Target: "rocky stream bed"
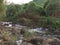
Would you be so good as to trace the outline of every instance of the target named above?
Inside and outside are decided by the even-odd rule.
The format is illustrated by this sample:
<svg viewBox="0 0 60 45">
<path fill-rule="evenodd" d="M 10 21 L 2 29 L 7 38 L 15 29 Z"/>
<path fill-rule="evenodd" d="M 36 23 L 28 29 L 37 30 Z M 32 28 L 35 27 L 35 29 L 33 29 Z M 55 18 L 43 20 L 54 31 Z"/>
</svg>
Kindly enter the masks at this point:
<svg viewBox="0 0 60 45">
<path fill-rule="evenodd" d="M 43 28 L 42 27 L 33 29 L 31 29 L 25 26 L 17 25 L 16 26 L 10 27 L 0 26 L 0 45 L 60 45 L 60 35 L 55 34 L 57 33 L 56 31 L 54 35 L 53 32 L 51 35 L 51 31 L 50 33 L 46 27 L 43 31 Z M 58 30 L 58 32 L 59 32 L 59 31 Z"/>
</svg>

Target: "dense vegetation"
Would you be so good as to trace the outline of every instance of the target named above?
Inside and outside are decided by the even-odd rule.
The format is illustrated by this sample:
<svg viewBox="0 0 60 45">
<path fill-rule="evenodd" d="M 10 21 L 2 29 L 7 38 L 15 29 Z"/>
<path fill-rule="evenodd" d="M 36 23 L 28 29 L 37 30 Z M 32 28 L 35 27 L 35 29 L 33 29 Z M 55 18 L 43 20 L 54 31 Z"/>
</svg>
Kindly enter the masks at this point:
<svg viewBox="0 0 60 45">
<path fill-rule="evenodd" d="M 5 11 L 5 7 L 4 0 L 0 0 L 0 21 L 2 21 L 4 19 L 6 10 Z"/>
<path fill-rule="evenodd" d="M 0 20 L 2 20 L 3 19 L 6 21 L 10 21 L 14 23 L 16 23 L 27 26 L 32 27 L 30 28 L 39 27 L 50 28 L 51 30 L 51 28 L 55 30 L 55 29 L 59 29 L 60 25 L 60 0 L 56 1 L 58 0 L 52 1 L 54 0 L 34 0 L 26 4 L 21 5 L 12 3 L 9 5 L 5 5 L 4 7 L 4 1 L 2 0 L 0 2 L 1 3 L 0 6 L 1 4 L 0 9 Z M 6 8 L 5 9 L 5 7 L 6 7 Z M 6 12 L 7 13 L 5 13 L 5 12 Z M 6 17 L 5 15 L 6 14 Z M 5 18 L 6 19 L 4 19 L 4 18 Z"/>
<path fill-rule="evenodd" d="M 9 5 L 6 5 L 7 10 L 6 13 L 6 20 L 8 21 L 12 21 L 13 23 L 17 23 L 31 27 L 44 27 L 51 28 L 49 27 L 54 28 L 56 29 L 60 27 L 60 12 L 59 14 L 60 10 L 60 2 L 59 4 L 60 0 L 56 1 L 58 0 L 52 1 L 54 0 L 34 0 L 30 2 L 31 3 L 21 5 L 17 4 L 13 4 L 13 3 Z M 32 26 L 32 24 L 33 24 L 33 25 Z"/>
<path fill-rule="evenodd" d="M 23 39 L 21 40 L 26 39 L 24 40 L 29 40 L 29 38 L 31 38 L 35 36 L 34 33 L 31 33 L 26 30 L 28 30 L 30 30 L 26 28 L 29 27 L 32 28 L 38 28 L 42 27 L 43 28 L 42 32 L 44 30 L 45 32 L 44 28 L 47 28 L 48 30 L 46 33 L 47 35 L 51 34 L 56 35 L 54 34 L 59 34 L 60 36 L 60 0 L 34 0 L 26 4 L 21 5 L 12 3 L 10 5 L 6 5 L 4 2 L 4 0 L 0 0 L 0 21 L 6 21 L 13 22 L 14 25 L 16 23 L 19 24 L 26 26 L 28 26 L 26 27 L 22 27 L 22 29 L 17 29 L 13 26 L 12 28 L 8 28 L 1 25 L 0 26 L 0 45 L 16 45 L 16 41 L 19 40 L 20 40 L 21 36 L 22 35 L 23 35 Z M 41 37 L 39 38 L 43 38 L 40 36 L 40 33 L 37 34 Z M 56 40 L 56 42 L 57 42 L 56 38 L 55 40 L 53 39 L 51 39 L 55 41 Z M 59 42 L 58 44 L 60 44 L 60 40 Z M 38 44 L 33 43 L 36 45 Z M 42 36 L 46 34 L 44 33 L 44 34 Z M 46 41 L 45 38 L 44 41 Z M 54 41 L 54 45 L 55 45 L 55 43 Z M 47 40 L 49 39 L 48 37 Z M 42 43 L 41 40 L 40 42 Z M 60 37 L 58 38 L 60 39 Z M 45 44 L 44 42 L 43 44 Z"/>
</svg>

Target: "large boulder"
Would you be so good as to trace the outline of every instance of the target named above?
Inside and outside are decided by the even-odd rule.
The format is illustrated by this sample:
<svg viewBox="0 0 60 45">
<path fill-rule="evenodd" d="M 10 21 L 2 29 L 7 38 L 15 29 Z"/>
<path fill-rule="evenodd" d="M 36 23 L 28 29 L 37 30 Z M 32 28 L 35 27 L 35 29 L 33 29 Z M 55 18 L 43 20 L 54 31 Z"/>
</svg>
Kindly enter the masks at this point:
<svg viewBox="0 0 60 45">
<path fill-rule="evenodd" d="M 32 39 L 28 41 L 26 40 L 27 43 L 31 43 L 33 45 L 60 45 L 60 40 L 58 38 L 52 37 L 54 38 L 32 38 Z"/>
<path fill-rule="evenodd" d="M 56 38 L 50 38 L 43 40 L 43 41 L 42 45 L 60 45 L 60 40 Z"/>
</svg>

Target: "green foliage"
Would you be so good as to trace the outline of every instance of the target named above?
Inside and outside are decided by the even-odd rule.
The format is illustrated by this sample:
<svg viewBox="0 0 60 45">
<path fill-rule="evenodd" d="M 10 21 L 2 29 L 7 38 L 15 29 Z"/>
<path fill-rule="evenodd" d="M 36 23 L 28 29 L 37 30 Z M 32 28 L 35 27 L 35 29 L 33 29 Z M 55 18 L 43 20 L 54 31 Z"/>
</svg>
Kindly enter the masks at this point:
<svg viewBox="0 0 60 45">
<path fill-rule="evenodd" d="M 60 17 L 59 15 L 60 15 L 59 11 L 60 13 L 60 0 L 56 1 L 58 0 L 49 0 L 47 5 L 45 9 L 47 13 L 48 17 L 50 15 L 51 16 Z"/>
<path fill-rule="evenodd" d="M 43 9 L 39 7 L 38 7 L 33 3 L 35 2 L 30 2 L 30 3 L 22 5 L 17 5 L 13 4 L 7 5 L 7 12 L 6 10 L 7 17 L 6 15 L 7 21 L 17 22 L 21 22 L 20 19 L 21 21 L 24 17 L 26 19 L 27 18 L 29 20 L 34 18 L 34 14 L 35 16 L 38 15 L 40 15 L 41 12 L 43 12 Z M 38 16 L 38 17 L 39 17 L 40 16 Z M 24 22 L 24 21 L 23 20 L 23 22 Z"/>
<path fill-rule="evenodd" d="M 27 31 L 25 31 L 25 33 L 23 35 L 25 39 L 27 39 L 31 37 L 33 33 L 31 33 Z"/>
<path fill-rule="evenodd" d="M 0 12 L 4 11 L 3 10 L 3 1 L 5 0 L 0 0 Z"/>
<path fill-rule="evenodd" d="M 8 18 L 7 22 L 8 20 L 13 22 L 14 21 L 16 20 L 16 15 L 17 17 L 19 13 L 20 15 L 22 8 L 21 9 L 20 5 L 17 5 L 12 4 L 8 5 L 7 4 L 6 16 L 7 20 Z"/>
<path fill-rule="evenodd" d="M 59 11 L 60 12 L 59 8 L 60 10 L 60 2 L 59 4 L 60 1 L 58 0 L 59 1 L 54 0 L 56 1 L 50 0 L 33 0 L 33 1 L 27 4 L 22 5 L 14 4 L 7 5 L 7 9 L 6 14 L 7 14 L 6 19 L 7 21 L 11 21 L 15 23 L 19 23 L 23 25 L 31 26 L 32 28 L 32 26 L 41 27 L 46 27 L 55 28 L 55 29 L 59 27 L 60 25 L 60 19 L 56 18 L 53 17 L 59 17 L 60 15 Z"/>
<path fill-rule="evenodd" d="M 2 21 L 5 16 L 5 11 L 4 0 L 0 0 L 0 21 Z"/>
<path fill-rule="evenodd" d="M 43 8 L 45 4 L 48 0 L 33 0 L 36 4 L 38 6 L 42 8 Z"/>
<path fill-rule="evenodd" d="M 52 28 L 56 29 L 60 27 L 60 18 L 55 18 L 48 16 L 50 17 L 41 16 L 43 17 L 40 17 L 38 24 L 40 23 L 40 27 L 41 26 L 45 28 Z"/>
</svg>

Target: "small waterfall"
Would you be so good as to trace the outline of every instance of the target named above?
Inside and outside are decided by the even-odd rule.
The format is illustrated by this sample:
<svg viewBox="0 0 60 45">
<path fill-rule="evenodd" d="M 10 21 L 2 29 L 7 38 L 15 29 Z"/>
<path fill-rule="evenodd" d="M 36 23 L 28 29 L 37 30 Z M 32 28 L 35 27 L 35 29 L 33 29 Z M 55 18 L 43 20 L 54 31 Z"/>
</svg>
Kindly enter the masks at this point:
<svg viewBox="0 0 60 45">
<path fill-rule="evenodd" d="M 18 45 L 22 45 L 23 40 L 20 40 L 16 41 L 16 44 Z"/>
</svg>

